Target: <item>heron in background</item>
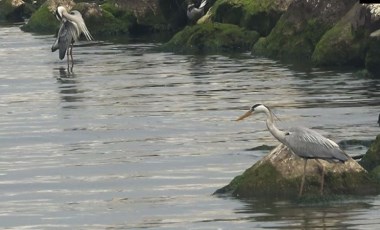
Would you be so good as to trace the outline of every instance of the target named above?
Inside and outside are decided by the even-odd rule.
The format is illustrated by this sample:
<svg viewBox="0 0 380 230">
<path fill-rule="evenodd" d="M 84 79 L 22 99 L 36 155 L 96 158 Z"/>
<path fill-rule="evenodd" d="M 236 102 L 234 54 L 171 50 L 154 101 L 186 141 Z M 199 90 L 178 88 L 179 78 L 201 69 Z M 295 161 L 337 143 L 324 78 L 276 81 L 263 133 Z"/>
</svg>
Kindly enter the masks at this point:
<svg viewBox="0 0 380 230">
<path fill-rule="evenodd" d="M 202 0 L 202 1 L 198 8 L 196 7 L 194 3 L 188 5 L 187 10 L 187 15 L 188 19 L 194 22 L 195 22 L 199 19 L 204 15 L 204 9 L 207 3 L 207 0 Z"/>
<path fill-rule="evenodd" d="M 72 53 L 73 45 L 79 38 L 82 33 L 85 35 L 86 39 L 90 41 L 94 39 L 88 30 L 80 12 L 76 10 L 72 10 L 69 14 L 64 6 L 59 6 L 56 11 L 56 15 L 57 19 L 61 21 L 61 25 L 56 39 L 54 43 L 51 48 L 53 52 L 59 49 L 59 57 L 61 61 L 65 57 L 66 52 L 67 54 L 68 71 L 70 71 L 70 58 L 72 64 L 71 71 L 74 65 L 73 61 L 73 57 Z"/>
<path fill-rule="evenodd" d="M 350 158 L 335 142 L 310 129 L 302 127 L 294 127 L 289 129 L 289 131 L 280 131 L 274 124 L 274 114 L 268 107 L 262 104 L 256 104 L 250 108 L 250 110 L 238 118 L 237 121 L 242 120 L 256 113 L 265 113 L 267 117 L 266 124 L 268 129 L 275 138 L 290 149 L 295 154 L 304 159 L 304 167 L 302 179 L 299 192 L 300 197 L 302 194 L 304 185 L 306 168 L 308 159 L 315 159 L 321 166 L 322 171 L 321 174 L 321 182 L 320 193 L 323 194 L 324 178 L 324 168 L 319 159 L 325 160 L 329 162 L 339 162 L 344 163 Z"/>
</svg>

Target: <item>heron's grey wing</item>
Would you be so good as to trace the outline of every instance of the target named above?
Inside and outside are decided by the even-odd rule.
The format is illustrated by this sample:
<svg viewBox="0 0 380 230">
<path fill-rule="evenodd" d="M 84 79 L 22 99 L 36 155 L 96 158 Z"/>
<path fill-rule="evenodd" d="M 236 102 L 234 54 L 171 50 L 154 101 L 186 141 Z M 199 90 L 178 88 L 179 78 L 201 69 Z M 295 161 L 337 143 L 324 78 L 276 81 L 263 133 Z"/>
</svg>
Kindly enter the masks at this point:
<svg viewBox="0 0 380 230">
<path fill-rule="evenodd" d="M 293 152 L 301 157 L 308 158 L 317 158 L 327 160 L 336 160 L 344 162 L 348 160 L 349 157 L 347 155 L 335 142 L 310 129 L 305 128 L 301 127 L 296 127 L 289 130 L 289 131 L 285 136 L 285 141 L 287 145 Z"/>
<path fill-rule="evenodd" d="M 55 52 L 58 48 L 59 50 L 59 42 L 60 34 L 64 32 L 62 31 L 64 28 L 64 23 L 61 23 L 56 39 L 52 46 L 51 50 L 53 51 L 51 52 Z"/>
<path fill-rule="evenodd" d="M 73 42 L 73 38 L 75 37 L 76 31 L 75 25 L 71 22 L 70 21 L 66 21 L 63 23 L 62 24 L 58 34 L 58 41 L 59 53 L 59 57 L 61 60 L 65 57 L 66 51 L 69 47 L 72 42 Z"/>
</svg>

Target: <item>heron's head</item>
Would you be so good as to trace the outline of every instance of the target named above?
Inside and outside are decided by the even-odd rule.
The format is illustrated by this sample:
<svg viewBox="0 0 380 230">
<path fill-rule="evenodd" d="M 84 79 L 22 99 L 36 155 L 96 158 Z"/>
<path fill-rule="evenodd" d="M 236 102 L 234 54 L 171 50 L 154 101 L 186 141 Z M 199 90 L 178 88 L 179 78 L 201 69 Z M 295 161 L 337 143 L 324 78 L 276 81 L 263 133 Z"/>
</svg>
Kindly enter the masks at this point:
<svg viewBox="0 0 380 230">
<path fill-rule="evenodd" d="M 189 4 L 187 7 L 187 11 L 191 11 L 194 7 L 195 9 L 195 5 L 193 4 Z"/>
<path fill-rule="evenodd" d="M 58 20 L 62 21 L 63 17 L 63 13 L 68 11 L 66 9 L 64 6 L 58 6 L 56 11 L 55 13 Z"/>
<path fill-rule="evenodd" d="M 256 104 L 254 105 L 245 113 L 239 117 L 236 121 L 239 121 L 244 119 L 254 114 L 255 113 L 265 112 L 265 111 L 269 109 L 264 105 L 262 104 Z"/>
</svg>

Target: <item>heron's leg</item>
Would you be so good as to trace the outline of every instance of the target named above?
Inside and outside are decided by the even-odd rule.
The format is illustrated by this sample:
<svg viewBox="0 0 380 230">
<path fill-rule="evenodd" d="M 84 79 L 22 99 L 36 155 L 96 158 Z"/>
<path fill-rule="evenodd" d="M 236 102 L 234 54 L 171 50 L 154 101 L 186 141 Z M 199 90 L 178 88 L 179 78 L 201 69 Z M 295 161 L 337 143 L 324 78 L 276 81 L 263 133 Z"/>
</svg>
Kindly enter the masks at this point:
<svg viewBox="0 0 380 230">
<path fill-rule="evenodd" d="M 302 196 L 303 189 L 305 180 L 305 176 L 306 172 L 307 160 L 309 159 L 305 158 L 304 161 L 304 167 L 303 174 L 302 178 L 301 183 L 299 194 L 299 196 Z"/>
<path fill-rule="evenodd" d="M 74 64 L 72 51 L 73 49 L 73 44 L 71 44 L 70 54 L 72 62 L 72 66 Z"/>
<path fill-rule="evenodd" d="M 70 73 L 70 68 L 69 70 L 70 67 L 70 63 L 69 65 L 70 61 L 69 58 L 70 60 L 69 52 L 70 46 L 67 50 L 67 56 L 66 54 L 67 58 L 67 69 Z"/>
<path fill-rule="evenodd" d="M 320 190 L 320 194 L 323 195 L 324 183 L 324 167 L 322 163 L 317 159 L 316 160 L 321 167 L 321 183 L 320 181 L 321 185 Z"/>
<path fill-rule="evenodd" d="M 71 44 L 70 54 L 71 58 L 72 65 L 71 68 L 71 72 L 72 72 L 74 64 L 72 51 L 73 49 L 73 44 Z"/>
</svg>

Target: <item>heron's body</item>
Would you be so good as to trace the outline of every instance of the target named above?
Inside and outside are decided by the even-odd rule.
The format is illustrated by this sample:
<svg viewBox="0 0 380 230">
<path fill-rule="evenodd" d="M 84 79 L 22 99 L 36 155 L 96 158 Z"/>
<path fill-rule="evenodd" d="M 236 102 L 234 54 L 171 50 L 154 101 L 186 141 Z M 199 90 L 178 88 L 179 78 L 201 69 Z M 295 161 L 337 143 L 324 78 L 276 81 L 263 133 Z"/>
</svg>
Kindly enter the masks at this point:
<svg viewBox="0 0 380 230">
<path fill-rule="evenodd" d="M 198 8 L 193 4 L 189 4 L 187 8 L 187 16 L 189 20 L 197 22 L 196 21 L 199 19 L 204 15 L 204 9 L 207 3 L 207 0 L 203 0 Z"/>
<path fill-rule="evenodd" d="M 266 124 L 268 129 L 275 138 L 285 145 L 294 153 L 305 160 L 304 170 L 306 169 L 307 159 L 316 159 L 317 161 L 320 159 L 325 160 L 329 162 L 341 162 L 343 163 L 349 159 L 349 156 L 333 141 L 310 129 L 302 127 L 294 127 L 285 132 L 278 129 L 274 124 L 273 115 L 269 108 L 264 105 L 260 104 L 256 104 L 246 113 L 237 120 L 241 120 L 255 113 L 265 113 L 267 116 Z M 323 190 L 324 175 L 323 165 L 322 166 L 321 189 L 321 194 Z M 305 177 L 305 171 L 302 179 L 300 191 L 300 195 L 302 195 L 303 186 Z"/>
<path fill-rule="evenodd" d="M 78 39 L 79 35 L 76 28 L 77 28 L 76 24 L 70 21 L 66 20 L 62 22 L 58 33 L 57 38 L 52 47 L 52 52 L 55 52 L 58 48 L 59 50 L 59 57 L 61 60 L 64 59 L 66 52 L 73 43 Z"/>
<path fill-rule="evenodd" d="M 51 48 L 53 52 L 59 49 L 59 58 L 62 60 L 67 52 L 67 57 L 68 65 L 69 67 L 70 55 L 73 63 L 72 51 L 73 45 L 79 38 L 82 33 L 84 34 L 87 40 L 93 40 L 91 35 L 87 28 L 80 12 L 75 10 L 74 10 L 69 13 L 67 11 L 62 5 L 57 8 L 56 15 L 57 19 L 61 21 L 61 25 L 56 39 L 54 43 Z"/>
<path fill-rule="evenodd" d="M 331 162 L 344 162 L 348 160 L 347 156 L 340 148 L 336 143 L 331 140 L 324 137 L 320 134 L 310 129 L 302 127 L 292 127 L 285 135 L 284 141 L 283 143 L 291 149 L 297 155 L 303 158 L 312 159 L 322 159 Z"/>
</svg>

